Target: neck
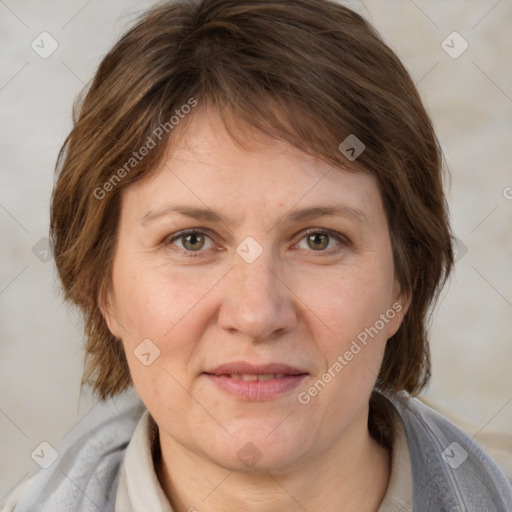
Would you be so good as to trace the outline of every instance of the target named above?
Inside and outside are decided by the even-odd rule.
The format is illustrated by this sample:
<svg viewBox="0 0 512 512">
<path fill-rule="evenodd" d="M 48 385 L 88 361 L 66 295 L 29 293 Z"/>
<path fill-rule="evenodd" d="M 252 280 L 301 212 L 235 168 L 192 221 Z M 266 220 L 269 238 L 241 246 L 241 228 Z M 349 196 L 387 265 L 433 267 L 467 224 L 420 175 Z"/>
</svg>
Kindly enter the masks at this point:
<svg viewBox="0 0 512 512">
<path fill-rule="evenodd" d="M 216 464 L 210 460 L 189 450 L 164 433 L 159 432 L 162 456 L 155 466 L 162 487 L 174 512 L 226 512 L 234 510 L 244 510 L 250 512 L 275 512 L 285 510 L 292 512 L 305 510 L 376 512 L 386 492 L 390 474 L 390 452 L 370 437 L 367 427 L 367 410 L 366 415 L 330 447 L 318 456 L 310 458 L 300 466 L 286 471 L 267 471 L 255 472 L 231 471 Z"/>
</svg>

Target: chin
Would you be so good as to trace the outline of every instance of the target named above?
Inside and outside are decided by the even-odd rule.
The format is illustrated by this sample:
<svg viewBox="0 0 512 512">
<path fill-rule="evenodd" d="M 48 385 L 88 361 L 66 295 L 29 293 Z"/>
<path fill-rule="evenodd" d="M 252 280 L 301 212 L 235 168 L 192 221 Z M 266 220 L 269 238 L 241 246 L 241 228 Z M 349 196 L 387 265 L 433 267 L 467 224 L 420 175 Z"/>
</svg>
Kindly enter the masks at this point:
<svg viewBox="0 0 512 512">
<path fill-rule="evenodd" d="M 273 448 L 271 449 L 264 447 L 260 450 L 254 443 L 248 442 L 238 450 L 236 456 L 227 458 L 225 453 L 221 454 L 217 457 L 215 453 L 210 458 L 215 464 L 227 470 L 236 472 L 256 475 L 272 473 L 272 474 L 285 473 L 293 470 L 299 466 L 301 461 L 306 455 L 298 452 L 300 447 L 292 447 L 288 450 L 281 450 L 277 451 Z"/>
<path fill-rule="evenodd" d="M 253 474 L 270 472 L 274 473 L 285 472 L 299 465 L 307 456 L 309 440 L 304 437 L 304 429 L 300 432 L 296 425 L 292 425 L 292 429 L 280 426 L 276 429 L 279 422 L 274 421 L 260 422 L 244 426 L 238 425 L 238 433 L 226 442 L 225 438 L 217 445 L 219 449 L 212 453 L 210 444 L 210 453 L 206 452 L 205 455 L 218 465 L 232 471 L 252 473 Z M 273 427 L 268 428 L 271 422 Z"/>
</svg>

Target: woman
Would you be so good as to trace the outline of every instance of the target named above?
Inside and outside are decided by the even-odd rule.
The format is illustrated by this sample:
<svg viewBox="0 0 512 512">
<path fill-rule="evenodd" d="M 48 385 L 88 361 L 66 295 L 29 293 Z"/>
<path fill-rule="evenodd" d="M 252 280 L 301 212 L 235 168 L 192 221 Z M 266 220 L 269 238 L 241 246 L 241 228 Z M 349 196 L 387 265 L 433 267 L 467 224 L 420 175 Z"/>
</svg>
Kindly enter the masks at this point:
<svg viewBox="0 0 512 512">
<path fill-rule="evenodd" d="M 454 262 L 446 204 L 442 189 L 441 154 L 432 126 L 406 69 L 365 20 L 345 7 L 324 0 L 264 1 L 203 0 L 166 3 L 149 11 L 107 54 L 77 112 L 74 127 L 61 150 L 52 204 L 52 235 L 57 266 L 67 299 L 79 306 L 85 315 L 87 363 L 84 379 L 103 401 L 134 386 L 143 403 L 102 424 L 22 489 L 8 510 L 196 511 L 352 510 L 365 511 L 512 510 L 512 487 L 494 461 L 457 427 L 414 398 L 429 380 L 430 368 L 426 323 L 429 312 Z"/>
</svg>

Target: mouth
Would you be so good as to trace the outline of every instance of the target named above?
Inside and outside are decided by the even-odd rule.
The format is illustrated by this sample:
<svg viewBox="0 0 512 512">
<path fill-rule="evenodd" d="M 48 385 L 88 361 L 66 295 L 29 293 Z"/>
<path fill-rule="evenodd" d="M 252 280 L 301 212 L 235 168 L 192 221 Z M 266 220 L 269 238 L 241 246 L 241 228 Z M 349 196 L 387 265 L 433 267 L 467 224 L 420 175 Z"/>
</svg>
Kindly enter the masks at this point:
<svg viewBox="0 0 512 512">
<path fill-rule="evenodd" d="M 242 400 L 258 401 L 275 399 L 294 389 L 309 373 L 302 369 L 279 363 L 273 363 L 261 365 L 255 365 L 244 362 L 234 362 L 225 364 L 203 373 L 215 387 L 223 392 Z"/>
<path fill-rule="evenodd" d="M 282 378 L 289 375 L 281 374 L 229 374 L 228 377 L 238 380 L 242 380 L 247 382 L 254 381 L 265 381 L 269 380 Z"/>
</svg>

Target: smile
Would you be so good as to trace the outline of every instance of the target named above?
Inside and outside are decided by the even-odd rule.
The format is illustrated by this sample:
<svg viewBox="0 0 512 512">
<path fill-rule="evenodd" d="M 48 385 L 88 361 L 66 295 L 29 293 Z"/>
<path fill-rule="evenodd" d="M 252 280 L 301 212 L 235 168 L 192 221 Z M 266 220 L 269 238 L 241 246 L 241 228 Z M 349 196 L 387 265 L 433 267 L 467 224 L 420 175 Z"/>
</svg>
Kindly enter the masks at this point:
<svg viewBox="0 0 512 512">
<path fill-rule="evenodd" d="M 300 383 L 308 374 L 304 373 L 296 375 L 284 374 L 229 374 L 219 375 L 204 373 L 213 386 L 224 394 L 246 401 L 262 401 L 276 399 L 285 395 L 297 387 Z"/>
</svg>

